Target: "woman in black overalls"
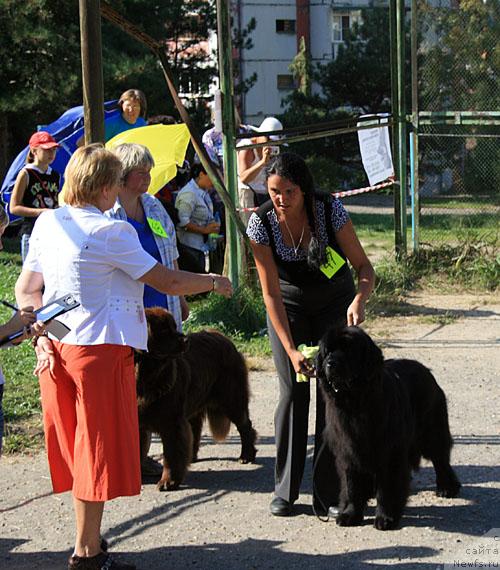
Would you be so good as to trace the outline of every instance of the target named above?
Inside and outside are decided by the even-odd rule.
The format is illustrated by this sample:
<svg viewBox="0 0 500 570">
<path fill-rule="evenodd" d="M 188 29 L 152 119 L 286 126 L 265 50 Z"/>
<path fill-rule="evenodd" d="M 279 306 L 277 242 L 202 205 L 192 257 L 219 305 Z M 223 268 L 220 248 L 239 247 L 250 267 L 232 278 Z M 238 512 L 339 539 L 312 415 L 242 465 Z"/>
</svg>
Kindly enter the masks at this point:
<svg viewBox="0 0 500 570">
<path fill-rule="evenodd" d="M 282 153 L 267 168 L 267 182 L 270 200 L 251 216 L 247 229 L 259 276 L 267 312 L 269 334 L 274 361 L 279 377 L 280 394 L 275 416 L 275 430 L 277 450 L 275 473 L 275 495 L 270 506 L 272 514 L 284 517 L 293 513 L 293 503 L 297 500 L 304 469 L 307 446 L 310 390 L 309 382 L 297 382 L 296 373 L 311 375 L 315 372 L 297 347 L 302 343 L 314 346 L 329 327 L 335 324 L 357 325 L 364 321 L 365 303 L 373 288 L 374 271 L 357 237 L 351 221 L 340 201 L 328 195 L 316 192 L 311 174 L 303 159 L 292 153 Z M 332 455 L 326 447 L 321 451 L 324 422 L 324 403 L 318 389 L 314 456 L 315 464 L 313 502 L 317 513 L 325 514 L 338 500 L 338 480 Z M 358 277 L 357 292 L 347 262 L 348 259 Z"/>
</svg>

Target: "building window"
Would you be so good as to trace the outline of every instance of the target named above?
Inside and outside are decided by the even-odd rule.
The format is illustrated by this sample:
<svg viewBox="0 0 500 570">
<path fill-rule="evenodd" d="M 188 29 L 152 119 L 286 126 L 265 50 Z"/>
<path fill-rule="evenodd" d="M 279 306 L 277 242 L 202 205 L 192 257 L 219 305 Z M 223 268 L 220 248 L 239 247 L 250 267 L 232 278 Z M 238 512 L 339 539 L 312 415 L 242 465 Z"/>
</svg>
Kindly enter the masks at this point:
<svg viewBox="0 0 500 570">
<path fill-rule="evenodd" d="M 337 57 L 339 48 L 340 45 L 344 44 L 348 36 L 353 25 L 360 21 L 360 11 L 352 11 L 349 13 L 334 13 L 332 16 L 332 55 L 334 59 Z"/>
<path fill-rule="evenodd" d="M 344 15 L 341 14 L 333 16 L 332 35 L 332 42 L 344 42 L 349 31 L 351 26 L 351 17 L 348 15 Z"/>
<path fill-rule="evenodd" d="M 276 20 L 276 32 L 279 33 L 283 33 L 294 34 L 296 30 L 296 20 L 292 20 L 278 19 L 280 20 Z"/>
<path fill-rule="evenodd" d="M 289 74 L 278 74 L 277 77 L 277 87 L 278 89 L 287 90 L 293 89 L 296 87 L 293 75 Z"/>
</svg>

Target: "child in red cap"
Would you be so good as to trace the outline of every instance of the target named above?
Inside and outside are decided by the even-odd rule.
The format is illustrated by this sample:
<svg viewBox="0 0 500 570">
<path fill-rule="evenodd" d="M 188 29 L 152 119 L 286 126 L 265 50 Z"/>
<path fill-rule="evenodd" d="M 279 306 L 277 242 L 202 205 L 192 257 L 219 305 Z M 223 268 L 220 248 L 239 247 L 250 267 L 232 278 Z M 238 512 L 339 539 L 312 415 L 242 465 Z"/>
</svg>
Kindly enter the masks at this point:
<svg viewBox="0 0 500 570">
<path fill-rule="evenodd" d="M 60 174 L 51 168 L 50 164 L 54 161 L 57 149 L 59 145 L 47 131 L 38 131 L 32 135 L 29 141 L 29 150 L 25 167 L 19 173 L 16 179 L 9 206 L 11 213 L 24 218 L 21 228 L 21 251 L 23 262 L 28 252 L 29 239 L 37 217 L 44 211 L 48 209 L 53 209 L 57 207 L 57 197 L 60 185 Z"/>
</svg>

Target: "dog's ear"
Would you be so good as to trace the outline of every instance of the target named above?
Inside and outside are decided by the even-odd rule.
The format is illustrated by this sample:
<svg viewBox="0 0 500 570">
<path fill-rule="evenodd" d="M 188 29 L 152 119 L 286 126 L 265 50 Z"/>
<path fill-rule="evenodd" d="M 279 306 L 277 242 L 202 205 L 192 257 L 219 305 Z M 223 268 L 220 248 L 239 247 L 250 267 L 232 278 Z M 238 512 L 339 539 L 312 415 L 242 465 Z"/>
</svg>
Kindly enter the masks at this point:
<svg viewBox="0 0 500 570">
<path fill-rule="evenodd" d="M 363 331 L 362 330 L 364 339 L 365 346 L 364 363 L 366 371 L 372 374 L 379 374 L 383 367 L 384 361 L 384 357 L 382 351 L 375 343 L 368 334 Z"/>
<path fill-rule="evenodd" d="M 319 342 L 319 351 L 316 357 L 316 373 L 318 378 L 322 378 L 323 366 L 324 360 L 333 349 L 336 345 L 336 340 L 342 327 L 335 326 L 331 326 L 325 333 L 322 337 Z"/>
</svg>

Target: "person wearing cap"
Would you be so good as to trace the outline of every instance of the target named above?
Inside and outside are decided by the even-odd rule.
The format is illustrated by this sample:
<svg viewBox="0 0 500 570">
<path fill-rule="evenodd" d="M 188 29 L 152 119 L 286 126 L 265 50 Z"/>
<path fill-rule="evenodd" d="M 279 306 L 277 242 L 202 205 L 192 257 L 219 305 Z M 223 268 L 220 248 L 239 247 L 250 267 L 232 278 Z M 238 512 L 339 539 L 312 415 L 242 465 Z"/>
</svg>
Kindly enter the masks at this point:
<svg viewBox="0 0 500 570">
<path fill-rule="evenodd" d="M 266 182 L 265 169 L 273 156 L 279 153 L 279 147 L 275 146 L 266 146 L 249 149 L 244 148 L 250 144 L 264 143 L 280 139 L 278 135 L 262 135 L 258 134 L 274 131 L 281 131 L 283 127 L 282 123 L 277 119 L 273 117 L 266 117 L 256 131 L 256 135 L 248 139 L 244 139 L 237 144 L 238 156 L 238 190 L 240 207 L 244 209 L 257 207 L 261 205 L 269 199 Z M 247 223 L 251 212 L 242 212 L 242 219 Z"/>
<path fill-rule="evenodd" d="M 23 262 L 27 255 L 30 236 L 37 217 L 44 211 L 56 208 L 58 203 L 57 197 L 60 189 L 60 174 L 51 168 L 50 164 L 54 161 L 59 144 L 47 131 L 38 131 L 32 135 L 29 141 L 29 149 L 26 161 L 26 165 L 19 173 L 16 179 L 9 206 L 11 213 L 24 218 L 22 224 L 20 232 L 21 236 L 21 251 Z"/>
</svg>

